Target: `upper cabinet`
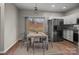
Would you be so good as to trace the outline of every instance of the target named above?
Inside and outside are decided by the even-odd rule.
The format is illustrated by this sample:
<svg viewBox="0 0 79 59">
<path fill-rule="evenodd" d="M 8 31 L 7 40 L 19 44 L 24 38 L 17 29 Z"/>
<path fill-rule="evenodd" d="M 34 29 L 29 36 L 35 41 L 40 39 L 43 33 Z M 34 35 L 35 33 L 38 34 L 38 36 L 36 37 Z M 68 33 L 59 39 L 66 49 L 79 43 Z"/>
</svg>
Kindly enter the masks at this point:
<svg viewBox="0 0 79 59">
<path fill-rule="evenodd" d="M 64 24 L 69 24 L 69 19 L 66 17 L 64 20 Z"/>
<path fill-rule="evenodd" d="M 64 20 L 64 24 L 77 24 L 77 19 L 74 15 L 73 17 L 69 16 L 71 17 L 65 17 Z"/>
</svg>

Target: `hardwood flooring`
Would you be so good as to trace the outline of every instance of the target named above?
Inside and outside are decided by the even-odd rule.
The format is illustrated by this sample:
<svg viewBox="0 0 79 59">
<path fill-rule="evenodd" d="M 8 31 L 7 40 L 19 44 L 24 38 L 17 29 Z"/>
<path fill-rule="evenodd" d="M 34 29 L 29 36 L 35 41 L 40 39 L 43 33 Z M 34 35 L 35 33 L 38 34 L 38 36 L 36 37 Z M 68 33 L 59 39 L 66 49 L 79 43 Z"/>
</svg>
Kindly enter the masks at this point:
<svg viewBox="0 0 79 59">
<path fill-rule="evenodd" d="M 65 41 L 59 42 L 51 42 L 53 43 L 50 42 L 48 46 L 48 50 L 44 50 L 46 51 L 43 53 L 43 49 L 41 48 L 36 48 L 34 52 L 34 54 L 32 48 L 29 49 L 29 51 L 27 51 L 25 46 L 22 46 L 21 42 L 18 42 L 13 48 L 8 51 L 5 55 L 44 55 L 42 54 L 49 55 L 78 55 L 79 53 L 77 46 L 72 43 L 69 42 L 64 40 Z"/>
</svg>

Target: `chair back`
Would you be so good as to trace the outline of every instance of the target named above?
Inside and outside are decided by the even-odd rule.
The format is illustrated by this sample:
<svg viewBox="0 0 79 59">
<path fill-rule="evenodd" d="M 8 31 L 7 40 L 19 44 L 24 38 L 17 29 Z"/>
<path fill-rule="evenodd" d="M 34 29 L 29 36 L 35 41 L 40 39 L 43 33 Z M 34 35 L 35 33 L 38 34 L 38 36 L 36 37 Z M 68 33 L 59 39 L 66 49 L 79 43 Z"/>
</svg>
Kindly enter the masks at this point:
<svg viewBox="0 0 79 59">
<path fill-rule="evenodd" d="M 40 41 L 40 37 L 34 37 L 34 41 L 38 41 L 39 42 Z"/>
</svg>

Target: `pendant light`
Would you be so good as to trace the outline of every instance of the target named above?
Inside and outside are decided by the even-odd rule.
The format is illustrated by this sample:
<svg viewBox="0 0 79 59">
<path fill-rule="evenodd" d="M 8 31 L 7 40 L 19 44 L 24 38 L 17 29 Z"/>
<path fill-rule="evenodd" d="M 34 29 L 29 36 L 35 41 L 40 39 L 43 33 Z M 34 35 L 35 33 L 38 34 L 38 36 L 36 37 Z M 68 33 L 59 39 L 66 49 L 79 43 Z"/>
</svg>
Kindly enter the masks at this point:
<svg viewBox="0 0 79 59">
<path fill-rule="evenodd" d="M 37 16 L 38 14 L 38 9 L 37 4 L 35 4 L 34 11 L 34 15 Z"/>
<path fill-rule="evenodd" d="M 32 17 L 32 21 L 35 25 L 36 23 L 35 16 L 36 17 L 37 15 L 38 17 L 38 8 L 36 3 L 35 2 L 34 11 L 34 15 L 35 17 L 33 19 Z"/>
</svg>

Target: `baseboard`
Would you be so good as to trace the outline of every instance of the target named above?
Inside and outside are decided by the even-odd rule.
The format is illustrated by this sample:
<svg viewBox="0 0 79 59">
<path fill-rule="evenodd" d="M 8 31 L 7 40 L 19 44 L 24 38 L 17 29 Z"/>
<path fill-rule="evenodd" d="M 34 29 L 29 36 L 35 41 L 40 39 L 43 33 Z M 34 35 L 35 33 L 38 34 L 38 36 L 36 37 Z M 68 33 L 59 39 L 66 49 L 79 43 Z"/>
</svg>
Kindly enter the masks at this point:
<svg viewBox="0 0 79 59">
<path fill-rule="evenodd" d="M 6 54 L 8 50 L 9 51 L 19 40 L 16 40 L 12 45 L 9 45 L 11 46 L 6 49 L 7 50 L 1 51 L 0 50 L 0 54 Z"/>
<path fill-rule="evenodd" d="M 0 51 L 0 55 L 3 54 L 4 51 Z"/>
<path fill-rule="evenodd" d="M 77 44 L 73 42 L 66 39 L 63 40 L 65 40 L 76 45 L 77 45 Z"/>
</svg>

